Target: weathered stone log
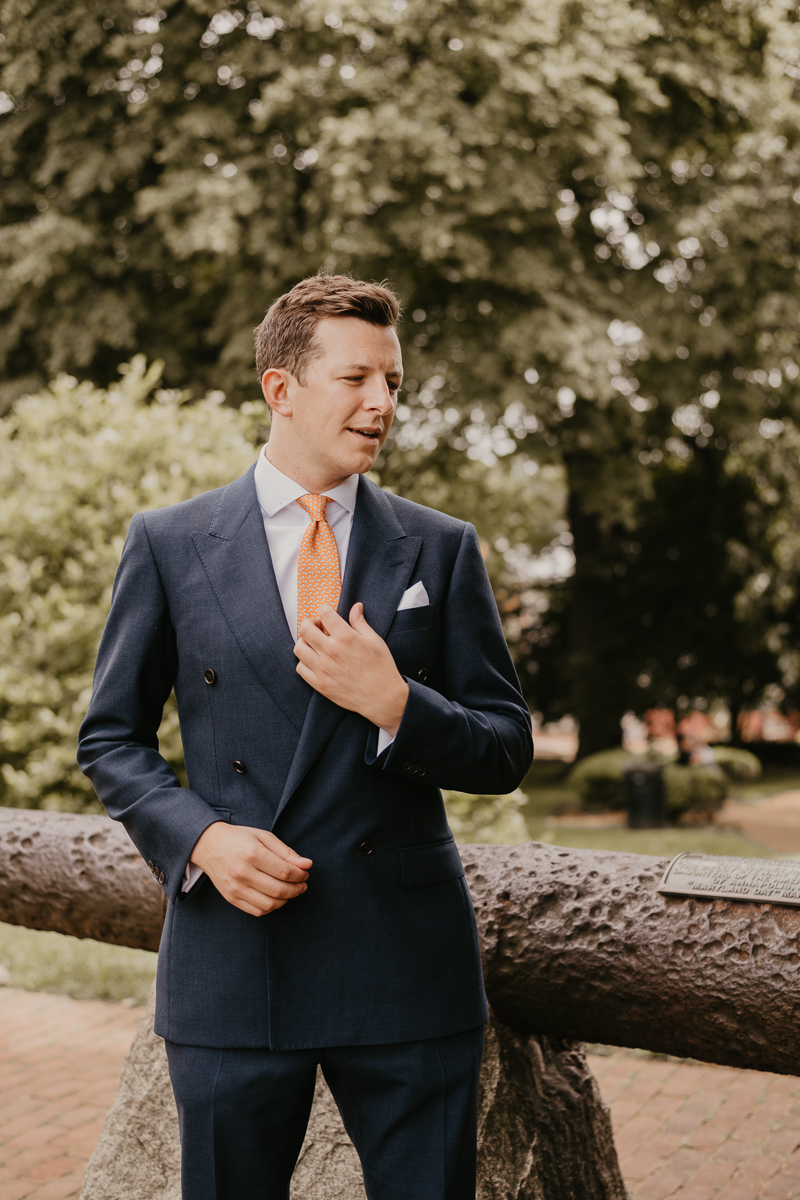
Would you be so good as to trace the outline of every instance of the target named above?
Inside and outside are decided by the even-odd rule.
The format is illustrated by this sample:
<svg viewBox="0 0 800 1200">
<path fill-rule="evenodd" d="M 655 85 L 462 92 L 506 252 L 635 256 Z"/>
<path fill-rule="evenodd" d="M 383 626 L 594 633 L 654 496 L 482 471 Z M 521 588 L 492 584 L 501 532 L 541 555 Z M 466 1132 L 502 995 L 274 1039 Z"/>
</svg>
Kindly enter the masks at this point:
<svg viewBox="0 0 800 1200">
<path fill-rule="evenodd" d="M 571 1041 L 580 1039 L 641 1048 L 725 1064 L 792 1074 L 800 1073 L 800 1030 L 794 1003 L 800 957 L 800 909 L 747 902 L 663 897 L 655 890 L 668 860 L 602 851 L 582 851 L 531 843 L 519 846 L 462 846 L 461 852 L 478 917 L 487 992 L 496 1015 L 512 1029 Z M 121 827 L 106 818 L 0 809 L 0 920 L 145 948 L 156 948 L 162 919 L 162 894 Z"/>
<path fill-rule="evenodd" d="M 478 1198 L 486 1200 L 624 1200 L 626 1192 L 617 1163 L 608 1115 L 579 1045 L 518 1034 L 494 1020 L 488 1025 L 480 1088 Z M 180 1200 L 178 1124 L 162 1041 L 153 1032 L 153 995 L 124 1065 L 118 1094 L 84 1176 L 80 1200 Z M 291 1200 L 366 1200 L 358 1158 L 343 1126 L 333 1098 L 319 1074 L 308 1131 L 292 1181 Z"/>
<path fill-rule="evenodd" d="M 800 1023 L 797 1019 L 797 989 L 800 954 L 800 909 L 773 904 L 660 896 L 656 889 L 669 860 L 603 851 L 578 851 L 536 843 L 513 847 L 465 846 L 462 855 L 479 923 L 487 992 L 496 1015 L 517 1031 L 654 1050 L 721 1064 L 800 1075 Z"/>
<path fill-rule="evenodd" d="M 39 812 L 0 807 L 0 920 L 34 929 L 49 930 L 131 947 L 153 950 L 158 948 L 166 899 L 121 825 L 103 816 Z"/>
</svg>

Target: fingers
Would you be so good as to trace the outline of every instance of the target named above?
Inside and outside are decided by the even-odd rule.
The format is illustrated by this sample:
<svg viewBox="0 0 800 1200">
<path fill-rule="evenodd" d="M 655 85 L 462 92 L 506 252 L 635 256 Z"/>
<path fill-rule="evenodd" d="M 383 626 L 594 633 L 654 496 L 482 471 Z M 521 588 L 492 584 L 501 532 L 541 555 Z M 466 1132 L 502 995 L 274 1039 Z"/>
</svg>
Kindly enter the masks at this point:
<svg viewBox="0 0 800 1200">
<path fill-rule="evenodd" d="M 323 604 L 320 609 L 315 619 L 307 618 L 300 626 L 298 630 L 298 640 L 302 640 L 309 646 L 322 652 L 330 636 L 350 632 L 350 626 L 336 611 L 330 604 Z"/>
<path fill-rule="evenodd" d="M 307 890 L 308 873 L 313 864 L 311 859 L 301 856 L 270 832 L 250 827 L 238 827 L 217 821 L 197 841 L 191 860 L 202 867 L 225 900 L 250 915 L 262 916 L 281 907 Z"/>
<path fill-rule="evenodd" d="M 275 853 L 265 846 L 259 845 L 249 853 L 244 854 L 238 862 L 242 869 L 254 871 L 279 882 L 294 885 L 304 884 L 308 877 L 308 869 Z"/>
<path fill-rule="evenodd" d="M 252 916 L 260 917 L 283 908 L 288 901 L 284 899 L 267 897 L 254 889 L 243 889 L 241 890 L 231 890 L 227 894 L 223 893 L 224 897 L 229 903 Z"/>
<path fill-rule="evenodd" d="M 286 845 L 273 833 L 259 830 L 257 833 L 261 842 L 274 854 L 288 863 L 300 868 L 303 874 L 303 878 L 307 878 L 307 872 L 313 864 L 311 859 L 299 855 L 291 848 Z"/>
<path fill-rule="evenodd" d="M 253 915 L 263 915 L 284 906 L 287 902 L 305 893 L 308 885 L 304 882 L 285 882 L 250 866 L 239 863 L 234 865 L 223 879 L 218 879 L 214 881 L 218 889 L 229 903 Z"/>
<path fill-rule="evenodd" d="M 318 611 L 318 619 L 323 622 L 325 628 L 331 636 L 337 631 L 342 632 L 349 628 L 347 623 L 330 604 L 323 604 Z"/>
<path fill-rule="evenodd" d="M 364 615 L 364 608 L 363 603 L 357 602 L 352 607 L 349 614 L 349 623 L 352 628 L 361 633 L 368 632 L 373 632 Z"/>
</svg>

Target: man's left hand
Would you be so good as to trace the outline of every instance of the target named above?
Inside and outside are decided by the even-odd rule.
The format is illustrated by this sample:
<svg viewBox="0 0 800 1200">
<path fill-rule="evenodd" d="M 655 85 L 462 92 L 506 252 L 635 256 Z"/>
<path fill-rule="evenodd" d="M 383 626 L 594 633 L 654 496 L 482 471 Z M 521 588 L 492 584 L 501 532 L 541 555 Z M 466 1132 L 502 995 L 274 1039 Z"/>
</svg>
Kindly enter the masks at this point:
<svg viewBox="0 0 800 1200">
<path fill-rule="evenodd" d="M 297 672 L 313 688 L 342 708 L 359 713 L 394 737 L 399 727 L 408 697 L 409 687 L 398 671 L 387 644 L 369 625 L 363 615 L 363 605 L 359 602 L 351 608 L 348 624 L 329 604 L 322 607 L 316 621 L 307 618 L 300 627 L 294 653 L 298 659 Z"/>
</svg>

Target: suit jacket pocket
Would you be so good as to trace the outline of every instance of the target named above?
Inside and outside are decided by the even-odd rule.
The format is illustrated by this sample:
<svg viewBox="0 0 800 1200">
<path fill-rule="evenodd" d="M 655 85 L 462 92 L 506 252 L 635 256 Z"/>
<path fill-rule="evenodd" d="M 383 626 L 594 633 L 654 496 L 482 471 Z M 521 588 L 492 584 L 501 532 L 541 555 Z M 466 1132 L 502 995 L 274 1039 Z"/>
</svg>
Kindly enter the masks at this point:
<svg viewBox="0 0 800 1200">
<path fill-rule="evenodd" d="M 426 606 L 403 610 L 396 612 L 392 620 L 388 635 L 413 630 L 429 629 L 434 623 L 434 606 L 428 605 Z"/>
<path fill-rule="evenodd" d="M 400 849 L 402 886 L 411 887 L 444 882 L 462 877 L 464 870 L 455 842 L 452 838 L 444 842 Z"/>
</svg>

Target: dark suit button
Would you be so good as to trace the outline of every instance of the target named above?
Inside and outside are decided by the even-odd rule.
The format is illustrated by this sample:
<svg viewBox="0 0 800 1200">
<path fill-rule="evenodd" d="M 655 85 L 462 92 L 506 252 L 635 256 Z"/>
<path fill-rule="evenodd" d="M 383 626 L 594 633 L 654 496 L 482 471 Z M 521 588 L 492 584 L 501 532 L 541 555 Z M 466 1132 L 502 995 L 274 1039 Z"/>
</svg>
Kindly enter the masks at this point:
<svg viewBox="0 0 800 1200">
<path fill-rule="evenodd" d="M 163 885 L 165 882 L 165 875 L 163 871 L 161 871 L 158 876 L 159 882 Z"/>
<path fill-rule="evenodd" d="M 359 846 L 359 852 L 364 856 L 370 856 L 373 852 L 373 845 L 369 842 L 364 840 Z"/>
<path fill-rule="evenodd" d="M 240 774 L 245 774 L 247 769 L 244 763 L 239 760 L 234 760 L 232 764 L 236 772 Z"/>
<path fill-rule="evenodd" d="M 215 684 L 217 678 L 216 673 L 212 668 L 205 669 L 204 676 L 205 682 L 209 685 Z"/>
<path fill-rule="evenodd" d="M 403 764 L 402 770 L 412 772 L 414 768 L 412 764 L 408 761 Z"/>
<path fill-rule="evenodd" d="M 152 871 L 154 870 L 154 865 L 151 859 L 147 863 L 148 868 Z"/>
<path fill-rule="evenodd" d="M 426 769 L 419 765 L 416 769 L 416 774 L 421 777 L 426 774 Z"/>
<path fill-rule="evenodd" d="M 428 675 L 427 669 L 423 666 L 417 673 L 417 680 L 424 684 L 427 681 Z"/>
</svg>

